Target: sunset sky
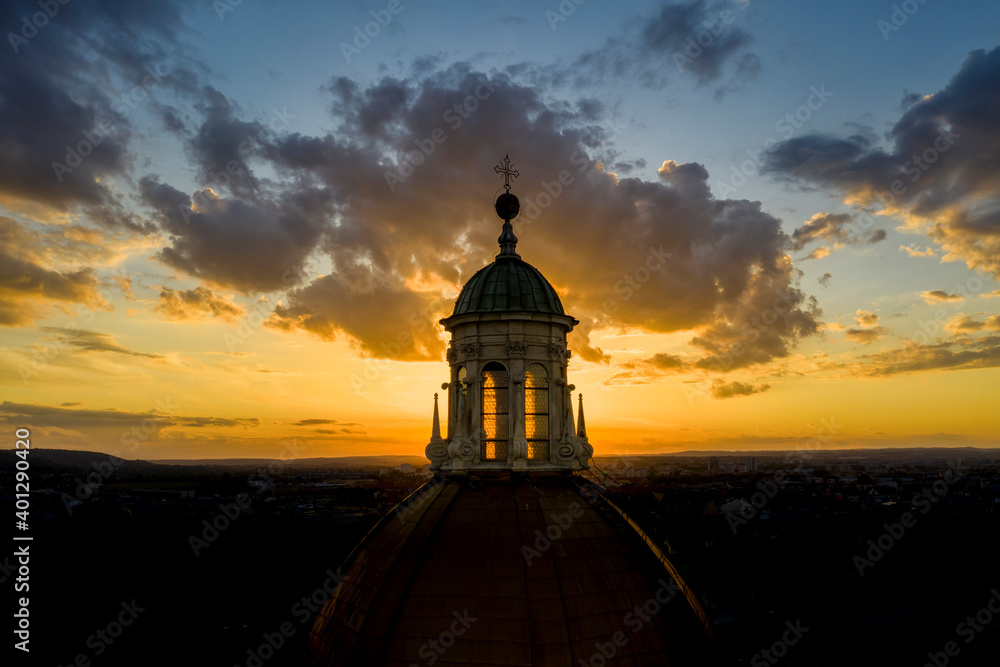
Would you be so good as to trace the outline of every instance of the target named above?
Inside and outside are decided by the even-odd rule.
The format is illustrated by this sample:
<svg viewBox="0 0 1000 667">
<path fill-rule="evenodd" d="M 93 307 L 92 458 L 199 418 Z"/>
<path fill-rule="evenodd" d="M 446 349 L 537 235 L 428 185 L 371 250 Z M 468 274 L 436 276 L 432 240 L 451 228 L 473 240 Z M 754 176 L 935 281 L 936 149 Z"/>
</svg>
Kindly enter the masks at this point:
<svg viewBox="0 0 1000 667">
<path fill-rule="evenodd" d="M 549 279 L 580 324 L 570 337 L 570 379 L 585 398 L 589 436 L 597 455 L 707 450 L 790 449 L 819 436 L 825 447 L 1000 446 L 1000 4 L 993 2 L 631 2 L 230 2 L 73 0 L 48 18 L 35 2 L 16 0 L 0 12 L 0 418 L 7 431 L 31 426 L 36 447 L 88 449 L 139 459 L 423 454 L 435 393 L 449 376 L 440 318 L 449 315 L 461 286 L 496 254 L 500 224 L 491 206 L 503 183 L 492 167 L 508 153 L 521 176 L 512 185 L 523 206 L 515 225 L 519 253 Z"/>
</svg>

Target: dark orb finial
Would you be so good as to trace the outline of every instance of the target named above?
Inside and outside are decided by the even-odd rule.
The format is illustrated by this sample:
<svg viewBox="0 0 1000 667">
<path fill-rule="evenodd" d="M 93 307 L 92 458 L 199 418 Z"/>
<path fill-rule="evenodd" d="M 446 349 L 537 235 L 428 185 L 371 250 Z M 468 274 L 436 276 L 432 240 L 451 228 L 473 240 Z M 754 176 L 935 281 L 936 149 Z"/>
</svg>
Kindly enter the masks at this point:
<svg viewBox="0 0 1000 667">
<path fill-rule="evenodd" d="M 495 209 L 498 216 L 502 219 L 506 221 L 512 220 L 518 215 L 520 206 L 518 198 L 509 192 L 505 192 L 498 197 L 495 204 Z"/>
<path fill-rule="evenodd" d="M 505 183 L 505 192 L 498 197 L 495 204 L 496 213 L 504 222 L 501 235 L 498 239 L 501 249 L 498 258 L 520 258 L 516 251 L 517 238 L 514 234 L 510 221 L 518 215 L 520 208 L 519 199 L 510 192 L 510 180 L 519 176 L 519 172 L 510 167 L 509 153 L 502 162 L 495 167 L 495 172 L 504 175 Z"/>
</svg>

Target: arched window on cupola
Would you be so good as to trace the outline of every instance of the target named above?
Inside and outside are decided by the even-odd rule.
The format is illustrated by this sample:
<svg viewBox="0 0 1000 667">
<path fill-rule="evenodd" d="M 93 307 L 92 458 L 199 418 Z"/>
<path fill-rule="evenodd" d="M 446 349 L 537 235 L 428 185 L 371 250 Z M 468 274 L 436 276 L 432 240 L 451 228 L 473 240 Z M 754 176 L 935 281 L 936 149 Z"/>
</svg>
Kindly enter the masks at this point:
<svg viewBox="0 0 1000 667">
<path fill-rule="evenodd" d="M 549 460 L 549 402 L 548 375 L 544 367 L 539 364 L 532 364 L 527 367 L 525 374 L 525 431 L 528 444 L 528 460 Z"/>
<path fill-rule="evenodd" d="M 481 459 L 506 461 L 509 441 L 509 374 L 501 363 L 493 361 L 486 364 L 483 369 L 482 378 L 482 422 Z"/>
</svg>

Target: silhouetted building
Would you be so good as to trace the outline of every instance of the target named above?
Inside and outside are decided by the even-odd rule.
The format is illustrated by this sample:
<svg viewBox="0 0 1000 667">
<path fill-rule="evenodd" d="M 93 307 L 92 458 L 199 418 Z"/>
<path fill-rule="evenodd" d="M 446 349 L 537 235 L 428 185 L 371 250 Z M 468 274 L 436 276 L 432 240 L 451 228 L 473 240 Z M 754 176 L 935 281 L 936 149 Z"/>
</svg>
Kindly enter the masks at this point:
<svg viewBox="0 0 1000 667">
<path fill-rule="evenodd" d="M 702 664 L 711 627 L 697 599 L 653 542 L 595 485 L 579 474 L 590 467 L 593 450 L 588 440 L 582 402 L 574 416 L 567 374 L 568 351 L 565 337 L 579 321 L 565 313 L 557 293 L 540 272 L 518 256 L 511 220 L 518 214 L 519 203 L 509 190 L 509 177 L 518 175 L 505 160 L 501 169 L 508 182 L 495 207 L 503 221 L 499 256 L 465 283 L 452 314 L 441 322 L 452 338 L 447 354 L 449 364 L 447 434 L 442 436 L 437 393 L 434 398 L 431 438 L 425 452 L 436 475 L 379 522 L 343 564 L 344 581 L 318 615 L 309 638 L 313 665 L 569 665 L 588 664 L 627 665 Z"/>
</svg>

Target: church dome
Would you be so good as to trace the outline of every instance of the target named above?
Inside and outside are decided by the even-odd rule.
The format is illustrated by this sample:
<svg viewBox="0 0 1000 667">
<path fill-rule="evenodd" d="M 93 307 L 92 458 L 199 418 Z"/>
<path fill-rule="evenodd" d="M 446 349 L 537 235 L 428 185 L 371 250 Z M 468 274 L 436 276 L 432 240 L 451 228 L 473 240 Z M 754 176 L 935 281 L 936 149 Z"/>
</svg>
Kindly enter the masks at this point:
<svg viewBox="0 0 1000 667">
<path fill-rule="evenodd" d="M 701 664 L 713 653 L 700 606 L 675 571 L 655 554 L 647 537 L 626 521 L 607 498 L 581 477 L 559 473 L 534 474 L 500 473 L 435 477 L 386 515 L 346 560 L 341 570 L 342 582 L 317 615 L 308 643 L 313 666 L 366 665 L 555 665 L 602 664 L 607 666 Z"/>
<path fill-rule="evenodd" d="M 517 257 L 502 256 L 476 273 L 464 286 L 457 300 L 453 316 L 475 313 L 528 312 L 565 315 L 560 299 L 552 286 L 539 270 Z"/>
</svg>

